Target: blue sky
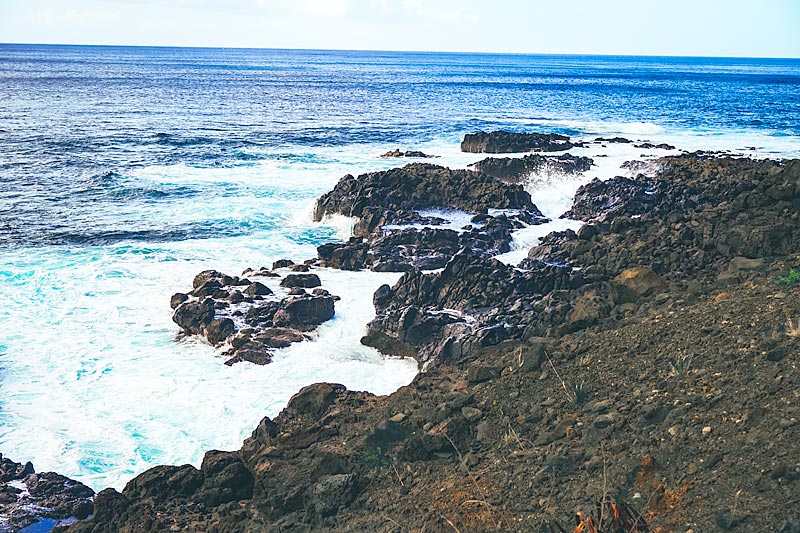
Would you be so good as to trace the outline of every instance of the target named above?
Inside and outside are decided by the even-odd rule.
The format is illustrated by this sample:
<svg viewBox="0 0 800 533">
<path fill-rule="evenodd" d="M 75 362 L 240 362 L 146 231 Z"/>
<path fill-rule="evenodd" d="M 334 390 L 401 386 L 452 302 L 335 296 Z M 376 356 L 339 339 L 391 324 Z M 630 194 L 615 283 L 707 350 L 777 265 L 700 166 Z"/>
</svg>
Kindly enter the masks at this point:
<svg viewBox="0 0 800 533">
<path fill-rule="evenodd" d="M 564 0 L 496 0 L 490 3 L 485 0 L 0 0 L 0 42 L 190 46 L 399 50 L 591 54 L 746 56 L 756 57 L 800 57 L 800 0 Z"/>
</svg>

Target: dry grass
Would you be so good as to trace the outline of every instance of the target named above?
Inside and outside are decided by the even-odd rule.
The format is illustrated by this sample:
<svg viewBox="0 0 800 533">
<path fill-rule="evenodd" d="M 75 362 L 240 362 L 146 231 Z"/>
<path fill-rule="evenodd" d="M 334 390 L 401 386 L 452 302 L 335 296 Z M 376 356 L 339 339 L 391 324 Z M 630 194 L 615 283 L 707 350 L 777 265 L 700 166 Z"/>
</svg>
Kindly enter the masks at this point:
<svg viewBox="0 0 800 533">
<path fill-rule="evenodd" d="M 786 333 L 788 337 L 794 338 L 800 336 L 800 319 L 796 322 L 792 321 L 790 317 L 787 316 L 786 321 Z"/>
</svg>

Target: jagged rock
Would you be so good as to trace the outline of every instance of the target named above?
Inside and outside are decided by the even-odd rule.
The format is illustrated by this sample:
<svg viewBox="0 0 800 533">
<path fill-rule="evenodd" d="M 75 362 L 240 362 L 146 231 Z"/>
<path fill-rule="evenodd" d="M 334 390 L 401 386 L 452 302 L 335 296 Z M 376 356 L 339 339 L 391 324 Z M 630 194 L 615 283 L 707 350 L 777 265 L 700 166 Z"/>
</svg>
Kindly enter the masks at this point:
<svg viewBox="0 0 800 533">
<path fill-rule="evenodd" d="M 466 134 L 461 144 L 461 151 L 475 153 L 516 153 L 532 151 L 552 152 L 568 150 L 574 146 L 568 136 L 553 134 L 529 133 L 519 133 L 503 131 L 496 131 L 489 133 L 482 131 L 474 134 Z"/>
<path fill-rule="evenodd" d="M 16 463 L 0 455 L 0 516 L 2 520 L 0 528 L 5 527 L 13 531 L 18 531 L 45 518 L 59 520 L 71 518 L 85 519 L 92 511 L 93 490 L 79 482 L 53 472 L 35 473 L 33 466 L 30 462 L 24 464 Z M 16 486 L 9 485 L 8 483 L 24 483 L 25 491 Z"/>
<path fill-rule="evenodd" d="M 796 191 L 798 160 L 779 163 L 773 161 L 711 156 L 704 154 L 688 154 L 660 159 L 656 164 L 661 169 L 657 175 L 647 178 L 641 176 L 633 180 L 618 178 L 605 184 L 596 182 L 576 196 L 576 205 L 568 215 L 591 219 L 604 218 L 606 224 L 595 224 L 597 232 L 586 240 L 577 239 L 564 232 L 545 237 L 539 246 L 530 251 L 529 257 L 578 266 L 584 265 L 586 276 L 596 280 L 610 280 L 628 268 L 647 266 L 667 280 L 692 276 L 703 282 L 717 279 L 735 257 L 749 259 L 787 255 L 800 244 L 800 234 L 791 228 L 796 227 L 800 195 Z M 723 274 L 720 281 L 733 278 Z"/>
<path fill-rule="evenodd" d="M 206 270 L 196 275 L 192 282 L 193 289 L 197 289 L 205 283 L 210 280 L 221 278 L 226 275 L 214 270 Z"/>
<path fill-rule="evenodd" d="M 613 216 L 652 214 L 658 205 L 666 201 L 664 191 L 659 189 L 657 183 L 641 176 L 635 179 L 623 177 L 616 177 L 606 181 L 602 181 L 596 178 L 591 182 L 580 187 L 576 193 L 572 208 L 561 217 L 587 221 L 594 220 L 606 220 Z"/>
<path fill-rule="evenodd" d="M 667 285 L 661 276 L 655 273 L 652 269 L 641 267 L 637 267 L 624 270 L 611 282 L 618 296 L 617 299 L 620 303 L 635 302 L 644 297 L 653 296 L 667 290 Z"/>
<path fill-rule="evenodd" d="M 403 157 L 408 158 L 432 158 L 436 156 L 426 154 L 420 151 L 402 151 L 398 149 L 394 149 L 396 150 L 389 151 L 381 155 L 380 157 L 385 158 L 399 158 Z"/>
<path fill-rule="evenodd" d="M 644 142 L 642 143 L 633 145 L 637 148 L 650 149 L 654 149 L 675 150 L 676 147 L 666 143 L 656 144 L 658 145 L 648 142 Z"/>
<path fill-rule="evenodd" d="M 297 414 L 305 414 L 317 416 L 323 413 L 334 400 L 338 394 L 346 390 L 346 388 L 340 384 L 320 383 L 316 383 L 303 388 L 289 399 L 286 409 Z"/>
<path fill-rule="evenodd" d="M 255 339 L 260 342 L 271 348 L 282 348 L 287 347 L 296 342 L 301 342 L 305 338 L 302 333 L 294 329 L 289 328 L 273 327 L 259 332 Z"/>
<path fill-rule="evenodd" d="M 316 326 L 332 318 L 335 312 L 333 298 L 324 296 L 320 297 L 310 296 L 306 296 L 293 299 L 286 302 L 275 314 L 273 318 L 274 324 L 278 326 L 287 326 L 295 328 L 302 328 L 306 326 Z"/>
<path fill-rule="evenodd" d="M 619 137 L 607 138 L 599 137 L 595 139 L 595 142 L 599 142 L 616 143 L 629 144 L 634 142 L 624 137 Z"/>
<path fill-rule="evenodd" d="M 199 334 L 202 328 L 211 322 L 214 318 L 214 300 L 211 298 L 207 298 L 200 301 L 188 301 L 178 306 L 173 315 L 173 321 L 182 328 L 186 332 L 192 334 Z"/>
<path fill-rule="evenodd" d="M 207 507 L 213 508 L 228 502 L 251 499 L 253 492 L 254 478 L 245 466 L 239 454 L 235 452 L 209 451 L 205 455 L 200 469 L 204 476 L 202 485 L 193 498 Z"/>
<path fill-rule="evenodd" d="M 173 319 L 186 333 L 202 335 L 213 345 L 218 346 L 230 340 L 230 348 L 223 354 L 227 357 L 225 364 L 229 365 L 246 360 L 255 364 L 268 364 L 272 359 L 272 351 L 307 339 L 301 332 L 310 330 L 333 317 L 335 312 L 334 302 L 339 298 L 320 288 L 320 279 L 316 274 L 298 273 L 287 275 L 282 282 L 283 287 L 290 287 L 289 296 L 278 300 L 270 288 L 260 282 L 231 277 L 216 271 L 205 271 L 195 278 L 199 284 L 186 299 L 175 308 Z M 308 295 L 302 287 L 318 287 L 313 296 Z M 250 272 L 254 276 L 261 276 L 263 269 L 256 273 Z M 226 280 L 237 285 L 223 285 Z M 245 286 L 244 292 L 234 288 Z"/>
<path fill-rule="evenodd" d="M 108 488 L 99 492 L 94 501 L 94 521 L 100 524 L 106 524 L 110 525 L 114 524 L 126 514 L 129 504 L 129 499 L 112 488 Z M 83 526 L 87 526 L 92 527 L 88 524 L 78 524 L 78 529 L 83 529 Z"/>
<path fill-rule="evenodd" d="M 156 503 L 162 502 L 172 498 L 186 498 L 194 494 L 203 482 L 203 473 L 191 465 L 182 466 L 158 466 L 151 468 L 127 483 L 122 494 L 129 499 L 143 499 L 150 500 Z"/>
<path fill-rule="evenodd" d="M 531 271 L 523 273 L 494 259 L 463 249 L 452 257 L 442 271 L 428 274 L 418 271 L 405 273 L 393 288 L 379 288 L 374 300 L 377 316 L 368 326 L 368 333 L 361 342 L 393 355 L 414 354 L 421 362 L 428 362 L 443 353 L 464 355 L 470 345 L 482 347 L 508 339 L 521 337 L 530 323 L 534 322 L 544 328 L 562 321 L 569 309 L 568 303 L 552 306 L 545 304 L 538 313 L 532 307 L 546 294 L 555 290 L 574 290 L 586 283 L 578 273 L 565 268 L 541 264 L 533 265 Z"/>
<path fill-rule="evenodd" d="M 594 165 L 592 158 L 565 154 L 557 156 L 543 156 L 536 153 L 519 158 L 487 158 L 469 166 L 474 170 L 487 174 L 510 183 L 517 183 L 534 173 L 565 174 L 572 174 L 586 172 Z"/>
<path fill-rule="evenodd" d="M 266 286 L 259 282 L 251 282 L 243 292 L 243 294 L 251 297 L 256 296 L 263 296 L 273 294 L 273 291 Z"/>
<path fill-rule="evenodd" d="M 372 264 L 373 260 L 369 253 L 370 249 L 370 244 L 360 237 L 353 237 L 345 243 L 327 243 L 322 245 L 317 248 L 319 258 L 321 262 L 321 266 L 346 270 L 361 270 L 368 267 Z"/>
<path fill-rule="evenodd" d="M 27 476 L 34 473 L 34 469 L 31 462 L 27 462 L 24 464 L 16 463 L 9 459 L 4 457 L 0 453 L 0 482 L 5 483 L 9 481 L 22 480 Z"/>
<path fill-rule="evenodd" d="M 173 310 L 183 303 L 189 299 L 189 296 L 183 293 L 175 293 L 170 300 L 170 306 Z"/>
<path fill-rule="evenodd" d="M 318 275 L 314 274 L 290 274 L 283 278 L 280 284 L 282 287 L 291 288 L 299 287 L 302 288 L 312 288 L 321 286 L 321 281 Z"/>
<path fill-rule="evenodd" d="M 211 297 L 217 299 L 225 298 L 227 296 L 227 292 L 222 288 L 223 286 L 221 282 L 215 279 L 212 279 L 205 282 L 201 285 L 190 292 L 189 295 L 197 298 L 201 298 Z"/>
<path fill-rule="evenodd" d="M 209 324 L 205 326 L 205 334 L 208 341 L 213 345 L 217 345 L 223 342 L 235 332 L 235 326 L 233 321 L 229 318 L 221 318 L 212 320 Z"/>
<path fill-rule="evenodd" d="M 361 175 L 357 179 L 349 175 L 342 178 L 333 190 L 320 198 L 315 206 L 314 219 L 318 221 L 328 214 L 338 214 L 370 219 L 370 211 L 376 213 L 375 209 L 380 208 L 380 216 L 364 228 L 356 234 L 366 237 L 381 225 L 408 222 L 407 218 L 397 218 L 397 212 L 438 208 L 452 208 L 474 213 L 486 213 L 489 208 L 508 209 L 526 209 L 538 213 L 529 196 L 521 186 L 505 184 L 487 175 L 472 171 L 454 170 L 430 164 L 414 163 L 401 168 Z"/>
<path fill-rule="evenodd" d="M 293 266 L 295 264 L 292 260 L 286 259 L 281 259 L 276 261 L 274 261 L 272 266 L 272 270 L 276 270 L 281 268 L 285 268 Z"/>
<path fill-rule="evenodd" d="M 464 247 L 490 256 L 509 251 L 512 231 L 530 225 L 543 223 L 547 220 L 530 201 L 530 196 L 518 185 L 510 185 L 481 173 L 469 171 L 455 171 L 429 164 L 413 164 L 399 169 L 362 175 L 358 179 L 348 175 L 338 183 L 335 189 L 318 200 L 315 217 L 319 219 L 328 214 L 335 213 L 358 217 L 354 230 L 357 235 L 346 243 L 331 243 L 320 246 L 318 250 L 321 265 L 352 270 L 367 268 L 383 272 L 408 272 L 416 269 L 429 270 L 442 268 L 453 254 Z M 458 230 L 437 228 L 445 220 L 439 217 L 420 215 L 417 210 L 436 208 L 464 209 L 478 214 L 472 224 Z M 493 216 L 486 214 L 490 207 L 514 211 Z M 435 227 L 402 226 L 411 223 L 431 225 Z"/>
</svg>

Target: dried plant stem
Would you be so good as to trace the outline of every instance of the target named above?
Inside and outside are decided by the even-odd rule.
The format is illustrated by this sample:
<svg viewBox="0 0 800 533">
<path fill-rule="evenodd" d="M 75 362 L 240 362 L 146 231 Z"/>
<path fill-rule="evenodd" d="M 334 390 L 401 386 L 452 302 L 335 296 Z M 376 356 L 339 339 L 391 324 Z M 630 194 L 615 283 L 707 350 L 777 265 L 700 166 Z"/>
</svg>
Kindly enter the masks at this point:
<svg viewBox="0 0 800 533">
<path fill-rule="evenodd" d="M 545 354 L 552 369 L 561 383 L 567 397 L 570 402 L 575 402 L 576 398 L 571 395 L 564 381 L 556 369 L 554 365 L 552 360 L 547 352 L 545 350 Z"/>
</svg>

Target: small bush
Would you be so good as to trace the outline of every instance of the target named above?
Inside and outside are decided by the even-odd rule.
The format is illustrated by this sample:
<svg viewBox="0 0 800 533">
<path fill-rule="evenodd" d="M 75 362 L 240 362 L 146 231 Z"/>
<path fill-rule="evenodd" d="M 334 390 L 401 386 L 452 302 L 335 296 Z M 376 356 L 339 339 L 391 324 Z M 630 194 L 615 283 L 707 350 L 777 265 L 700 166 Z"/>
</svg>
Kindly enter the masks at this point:
<svg viewBox="0 0 800 533">
<path fill-rule="evenodd" d="M 800 270 L 793 268 L 789 271 L 788 276 L 780 277 L 778 281 L 783 284 L 790 286 L 800 283 Z"/>
<path fill-rule="evenodd" d="M 669 363 L 672 370 L 672 374 L 677 375 L 683 376 L 687 375 L 691 367 L 691 356 L 684 353 L 674 356 L 669 359 Z"/>
<path fill-rule="evenodd" d="M 589 393 L 589 389 L 585 382 L 581 382 L 579 383 L 574 383 L 572 386 L 572 395 L 574 403 L 579 406 L 583 405 L 587 401 Z"/>
</svg>

